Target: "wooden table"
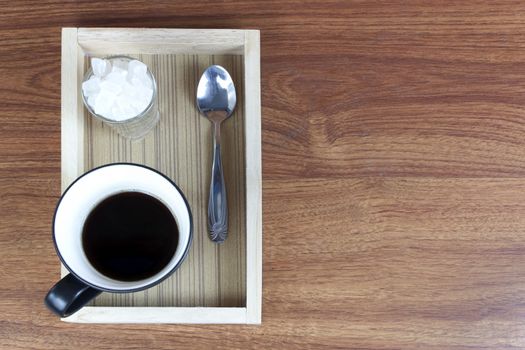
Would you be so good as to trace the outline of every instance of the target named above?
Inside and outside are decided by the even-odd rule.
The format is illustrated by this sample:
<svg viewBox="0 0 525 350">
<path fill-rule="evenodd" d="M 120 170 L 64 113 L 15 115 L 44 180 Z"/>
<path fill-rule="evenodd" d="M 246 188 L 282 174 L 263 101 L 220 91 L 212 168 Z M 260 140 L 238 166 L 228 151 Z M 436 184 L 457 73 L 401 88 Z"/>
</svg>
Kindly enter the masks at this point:
<svg viewBox="0 0 525 350">
<path fill-rule="evenodd" d="M 130 1 L 112 5 L 102 1 L 3 1 L 0 7 L 0 262 L 0 349 L 155 349 L 250 349 L 322 349 L 507 349 L 525 347 L 525 6 L 524 2 L 449 1 L 333 1 L 209 2 L 195 1 Z M 263 128 L 264 243 L 263 326 L 109 325 L 81 325 L 62 323 L 45 309 L 41 300 L 59 273 L 50 233 L 51 216 L 60 191 L 60 28 L 66 26 L 261 28 Z"/>
</svg>

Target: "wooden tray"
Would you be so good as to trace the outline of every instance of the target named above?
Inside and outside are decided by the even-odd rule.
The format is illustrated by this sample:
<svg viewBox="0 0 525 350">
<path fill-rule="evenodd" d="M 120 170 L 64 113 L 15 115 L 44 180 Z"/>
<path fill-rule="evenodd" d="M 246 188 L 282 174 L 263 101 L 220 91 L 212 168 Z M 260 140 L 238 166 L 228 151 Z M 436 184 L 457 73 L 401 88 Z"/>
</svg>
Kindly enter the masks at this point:
<svg viewBox="0 0 525 350">
<path fill-rule="evenodd" d="M 89 306 L 63 320 L 71 322 L 100 323 L 246 323 L 257 324 L 261 322 L 262 260 L 261 191 L 260 75 L 259 64 L 259 32 L 255 30 L 135 29 L 100 28 L 63 28 L 62 33 L 62 187 L 63 191 L 76 177 L 95 166 L 120 161 L 135 162 L 156 168 L 174 180 L 186 194 L 194 215 L 194 239 L 188 258 L 177 272 L 159 285 L 142 292 L 122 294 L 103 293 Z M 90 116 L 82 104 L 80 88 L 82 78 L 89 64 L 89 56 L 104 56 L 113 54 L 124 54 L 136 57 L 148 64 L 158 82 L 158 99 L 161 119 L 156 128 L 141 141 L 132 142 L 122 138 L 110 128 Z M 216 245 L 208 239 L 206 229 L 207 204 L 211 162 L 211 123 L 199 115 L 195 102 L 196 85 L 204 69 L 211 64 L 220 64 L 230 72 L 237 88 L 238 102 L 235 114 L 224 123 L 223 160 L 229 200 L 229 237 L 223 245 Z M 62 275 L 68 273 L 62 266 Z"/>
</svg>

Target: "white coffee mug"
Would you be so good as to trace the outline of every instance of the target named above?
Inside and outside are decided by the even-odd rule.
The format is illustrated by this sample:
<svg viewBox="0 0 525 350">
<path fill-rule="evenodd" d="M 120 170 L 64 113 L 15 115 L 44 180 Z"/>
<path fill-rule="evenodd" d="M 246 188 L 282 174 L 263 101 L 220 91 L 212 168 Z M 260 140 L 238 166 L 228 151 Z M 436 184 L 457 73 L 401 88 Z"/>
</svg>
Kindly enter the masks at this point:
<svg viewBox="0 0 525 350">
<path fill-rule="evenodd" d="M 193 229 L 191 209 L 183 193 L 169 178 L 154 169 L 141 165 L 129 163 L 113 163 L 96 168 L 79 177 L 67 188 L 58 202 L 53 221 L 53 238 L 58 256 L 70 273 L 52 287 L 45 299 L 45 304 L 54 312 L 62 317 L 71 315 L 103 291 L 112 292 L 133 292 L 143 290 L 159 283 L 166 278 L 178 268 L 187 255 L 192 241 Z M 154 275 L 139 281 L 120 281 L 103 275 L 90 264 L 83 249 L 82 236 L 84 223 L 91 212 L 100 202 L 109 197 L 122 192 L 142 192 L 159 200 L 169 209 L 178 226 L 178 244 L 174 254 L 168 264 Z"/>
</svg>

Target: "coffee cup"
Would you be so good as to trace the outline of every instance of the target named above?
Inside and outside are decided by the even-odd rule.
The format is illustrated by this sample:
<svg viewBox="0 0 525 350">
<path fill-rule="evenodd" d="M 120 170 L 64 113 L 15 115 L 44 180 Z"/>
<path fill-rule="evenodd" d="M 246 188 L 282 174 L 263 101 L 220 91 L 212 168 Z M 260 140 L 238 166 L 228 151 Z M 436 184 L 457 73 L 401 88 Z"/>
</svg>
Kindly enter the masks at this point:
<svg viewBox="0 0 525 350">
<path fill-rule="evenodd" d="M 179 187 L 165 175 L 149 167 L 130 163 L 114 163 L 95 168 L 76 179 L 64 192 L 57 205 L 53 221 L 53 239 L 58 257 L 70 273 L 54 285 L 45 297 L 45 305 L 59 316 L 66 317 L 76 312 L 102 292 L 122 293 L 135 292 L 149 288 L 161 282 L 179 268 L 187 255 L 192 241 L 193 230 L 192 215 L 188 202 Z"/>
</svg>

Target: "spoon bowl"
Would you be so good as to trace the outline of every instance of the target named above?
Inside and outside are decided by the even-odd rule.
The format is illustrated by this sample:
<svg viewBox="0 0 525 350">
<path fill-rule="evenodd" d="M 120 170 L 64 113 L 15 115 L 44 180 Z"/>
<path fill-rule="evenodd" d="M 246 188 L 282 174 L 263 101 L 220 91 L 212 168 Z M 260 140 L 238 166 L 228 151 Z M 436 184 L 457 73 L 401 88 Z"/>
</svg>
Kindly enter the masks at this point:
<svg viewBox="0 0 525 350">
<path fill-rule="evenodd" d="M 222 67 L 218 65 L 212 65 L 205 70 L 199 82 L 197 90 L 197 105 L 200 112 L 205 116 L 212 121 L 216 121 L 221 122 L 226 119 L 232 114 L 236 104 L 236 90 L 232 79 L 228 72 Z"/>
</svg>

